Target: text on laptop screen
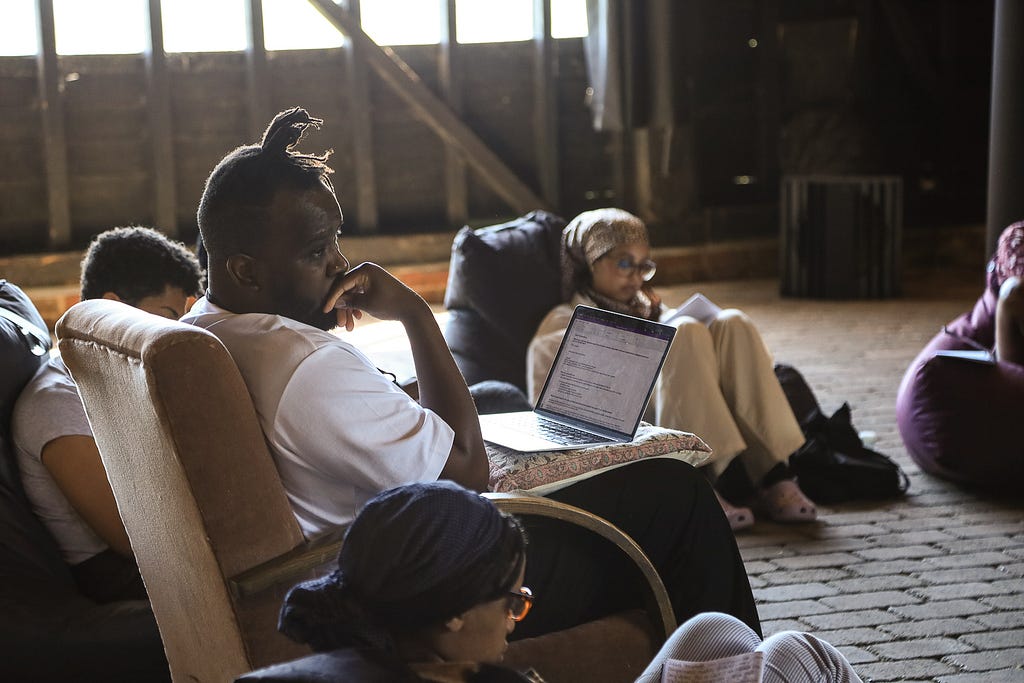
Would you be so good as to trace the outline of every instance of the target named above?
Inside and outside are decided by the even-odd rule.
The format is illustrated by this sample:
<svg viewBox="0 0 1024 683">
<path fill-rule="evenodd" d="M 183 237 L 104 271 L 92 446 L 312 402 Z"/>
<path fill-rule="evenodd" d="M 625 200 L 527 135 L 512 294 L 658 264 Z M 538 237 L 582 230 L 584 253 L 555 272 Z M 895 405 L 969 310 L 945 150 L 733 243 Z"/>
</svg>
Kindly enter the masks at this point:
<svg viewBox="0 0 1024 683">
<path fill-rule="evenodd" d="M 640 320 L 612 321 L 578 308 L 576 321 L 569 326 L 560 352 L 551 371 L 537 408 L 627 434 L 632 432 L 646 407 L 646 400 L 662 362 L 665 348 L 671 343 L 673 330 Z"/>
</svg>

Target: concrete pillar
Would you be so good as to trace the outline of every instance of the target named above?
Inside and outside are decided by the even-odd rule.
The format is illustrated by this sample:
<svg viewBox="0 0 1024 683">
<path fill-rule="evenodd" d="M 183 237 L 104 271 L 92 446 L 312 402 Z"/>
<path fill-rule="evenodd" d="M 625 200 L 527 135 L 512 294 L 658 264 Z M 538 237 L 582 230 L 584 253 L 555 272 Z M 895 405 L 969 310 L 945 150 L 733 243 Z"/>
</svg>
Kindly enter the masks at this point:
<svg viewBox="0 0 1024 683">
<path fill-rule="evenodd" d="M 996 0 L 994 28 L 987 212 L 987 255 L 994 251 L 999 234 L 1006 225 L 1017 220 L 1024 220 L 1024 0 Z"/>
</svg>

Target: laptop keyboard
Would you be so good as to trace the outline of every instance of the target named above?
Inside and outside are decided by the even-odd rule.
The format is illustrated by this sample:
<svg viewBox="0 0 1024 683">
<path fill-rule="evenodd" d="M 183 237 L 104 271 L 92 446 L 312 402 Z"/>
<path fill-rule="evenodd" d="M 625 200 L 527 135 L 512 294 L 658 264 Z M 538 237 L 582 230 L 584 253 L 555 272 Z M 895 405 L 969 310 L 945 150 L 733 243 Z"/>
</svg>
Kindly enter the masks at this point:
<svg viewBox="0 0 1024 683">
<path fill-rule="evenodd" d="M 614 443 L 614 440 L 546 419 L 535 414 L 527 414 L 516 418 L 514 422 L 514 427 L 522 431 L 535 434 L 547 440 L 563 445 L 578 445 L 600 443 Z"/>
</svg>

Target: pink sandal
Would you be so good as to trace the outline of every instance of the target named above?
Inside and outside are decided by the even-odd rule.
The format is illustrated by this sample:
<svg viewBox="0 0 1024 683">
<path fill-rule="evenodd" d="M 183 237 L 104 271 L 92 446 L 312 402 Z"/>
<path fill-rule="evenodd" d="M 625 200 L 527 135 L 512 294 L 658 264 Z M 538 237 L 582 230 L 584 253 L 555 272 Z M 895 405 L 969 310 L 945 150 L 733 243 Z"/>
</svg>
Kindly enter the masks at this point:
<svg viewBox="0 0 1024 683">
<path fill-rule="evenodd" d="M 815 521 L 817 517 L 816 506 L 800 489 L 796 482 L 791 479 L 784 479 L 760 490 L 758 497 L 758 509 L 763 511 L 773 520 L 777 522 L 793 523 L 810 522 Z"/>
<path fill-rule="evenodd" d="M 734 506 L 721 496 L 716 489 L 715 494 L 717 499 L 725 514 L 731 528 L 734 532 L 749 528 L 754 524 L 754 516 L 752 510 L 746 507 L 738 507 Z"/>
</svg>

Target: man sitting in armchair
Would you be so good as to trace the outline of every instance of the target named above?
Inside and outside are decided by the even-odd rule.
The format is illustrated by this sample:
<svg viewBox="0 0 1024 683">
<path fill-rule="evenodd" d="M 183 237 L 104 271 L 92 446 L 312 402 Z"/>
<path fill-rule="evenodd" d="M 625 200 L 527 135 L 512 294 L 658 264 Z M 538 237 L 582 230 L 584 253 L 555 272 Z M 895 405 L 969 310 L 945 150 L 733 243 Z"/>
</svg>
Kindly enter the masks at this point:
<svg viewBox="0 0 1024 683">
<path fill-rule="evenodd" d="M 382 268 L 366 262 L 351 269 L 338 244 L 343 218 L 324 155 L 303 154 L 293 150 L 303 132 L 322 123 L 297 107 L 277 115 L 258 144 L 241 146 L 223 158 L 210 175 L 197 213 L 200 231 L 209 256 L 209 287 L 184 320 L 216 334 L 232 355 L 246 383 L 296 517 L 307 536 L 351 521 L 360 507 L 380 491 L 404 483 L 449 479 L 479 492 L 487 488 L 489 467 L 472 397 L 425 301 Z M 705 478 L 684 462 L 656 459 L 621 467 L 564 488 L 550 496 L 602 516 L 633 537 L 658 569 L 680 620 L 703 611 L 729 612 L 759 631 L 757 613 L 743 564 L 728 524 Z M 545 595 L 524 636 L 565 628 L 619 609 L 637 597 L 624 593 L 629 582 L 617 574 L 621 567 L 591 547 L 567 541 L 554 529 L 532 529 L 527 581 Z M 378 318 L 401 321 L 408 335 L 419 382 L 419 404 L 409 397 L 354 347 L 329 331 L 338 325 L 350 329 L 364 311 Z"/>
</svg>

